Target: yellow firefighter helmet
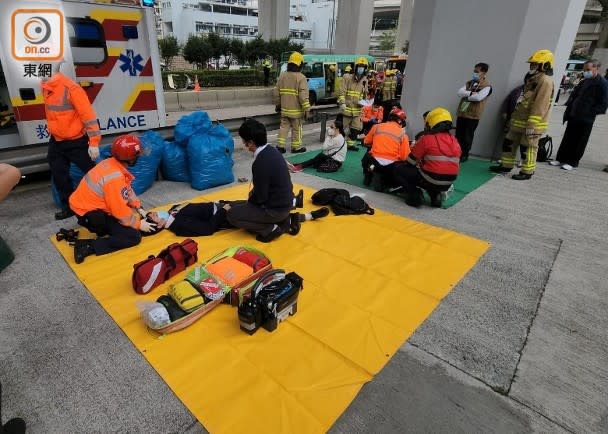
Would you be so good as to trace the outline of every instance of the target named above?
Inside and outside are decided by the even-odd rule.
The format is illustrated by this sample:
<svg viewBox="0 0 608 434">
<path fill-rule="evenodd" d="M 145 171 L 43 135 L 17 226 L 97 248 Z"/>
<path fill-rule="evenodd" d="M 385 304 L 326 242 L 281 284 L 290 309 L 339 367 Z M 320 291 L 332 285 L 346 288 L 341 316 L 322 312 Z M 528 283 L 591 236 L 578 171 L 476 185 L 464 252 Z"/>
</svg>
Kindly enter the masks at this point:
<svg viewBox="0 0 608 434">
<path fill-rule="evenodd" d="M 348 73 L 352 71 L 352 67 L 349 65 L 347 65 L 344 70 Z"/>
<path fill-rule="evenodd" d="M 428 124 L 431 129 L 435 127 L 439 123 L 447 121 L 451 123 L 452 121 L 452 117 L 450 113 L 447 109 L 441 107 L 437 107 L 432 110 L 427 114 L 424 121 Z"/>
<path fill-rule="evenodd" d="M 543 70 L 548 69 L 553 69 L 554 57 L 553 53 L 549 50 L 545 49 L 541 49 L 533 53 L 529 58 L 527 62 L 530 63 L 536 63 L 540 64 Z M 548 63 L 548 68 L 546 67 Z"/>
<path fill-rule="evenodd" d="M 357 58 L 355 63 L 357 64 L 361 64 L 366 66 L 367 68 L 369 65 L 369 63 L 367 58 L 365 57 L 360 57 L 358 58 Z"/>
<path fill-rule="evenodd" d="M 304 62 L 304 58 L 302 54 L 296 51 L 289 56 L 288 63 L 292 63 L 299 66 Z"/>
</svg>

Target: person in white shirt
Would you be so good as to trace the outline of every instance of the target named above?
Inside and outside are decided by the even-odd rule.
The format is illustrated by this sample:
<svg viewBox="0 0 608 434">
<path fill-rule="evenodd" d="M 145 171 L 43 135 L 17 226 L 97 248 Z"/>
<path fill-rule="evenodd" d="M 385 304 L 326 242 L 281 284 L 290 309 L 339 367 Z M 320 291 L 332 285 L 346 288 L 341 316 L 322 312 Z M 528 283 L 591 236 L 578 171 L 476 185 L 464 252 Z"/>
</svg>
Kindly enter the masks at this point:
<svg viewBox="0 0 608 434">
<path fill-rule="evenodd" d="M 338 115 L 335 121 L 327 127 L 326 136 L 325 140 L 322 146 L 322 152 L 310 159 L 295 165 L 288 164 L 289 169 L 293 173 L 302 171 L 305 167 L 314 167 L 317 171 L 326 173 L 335 172 L 340 168 L 345 160 L 347 152 L 347 148 L 345 144 L 345 137 L 341 115 Z"/>
</svg>

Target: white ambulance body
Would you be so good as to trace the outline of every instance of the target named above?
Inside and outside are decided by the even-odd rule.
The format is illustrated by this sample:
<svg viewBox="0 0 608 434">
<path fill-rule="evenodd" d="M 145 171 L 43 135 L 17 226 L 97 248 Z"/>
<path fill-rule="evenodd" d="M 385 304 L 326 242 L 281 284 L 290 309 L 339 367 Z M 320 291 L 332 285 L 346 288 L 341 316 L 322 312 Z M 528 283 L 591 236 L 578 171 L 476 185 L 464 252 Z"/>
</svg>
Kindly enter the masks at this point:
<svg viewBox="0 0 608 434">
<path fill-rule="evenodd" d="M 3 0 L 0 9 L 0 59 L 4 77 L 0 76 L 0 100 L 10 107 L 3 113 L 14 112 L 14 121 L 0 128 L 0 161 L 16 163 L 24 168 L 26 173 L 44 168 L 43 158 L 49 138 L 41 90 L 41 81 L 49 77 L 59 64 L 60 71 L 81 85 L 87 93 L 97 114 L 102 134 L 106 136 L 129 131 L 144 130 L 165 126 L 165 111 L 158 49 L 153 8 L 141 7 L 139 0 L 91 0 L 87 1 L 61 0 Z"/>
</svg>

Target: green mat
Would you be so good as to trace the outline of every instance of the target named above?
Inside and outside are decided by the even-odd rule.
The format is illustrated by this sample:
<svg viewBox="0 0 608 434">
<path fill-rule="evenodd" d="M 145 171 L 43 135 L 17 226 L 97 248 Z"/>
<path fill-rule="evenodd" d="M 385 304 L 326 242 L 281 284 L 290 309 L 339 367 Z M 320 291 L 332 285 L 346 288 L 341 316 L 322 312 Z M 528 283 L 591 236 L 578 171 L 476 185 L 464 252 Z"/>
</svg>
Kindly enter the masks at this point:
<svg viewBox="0 0 608 434">
<path fill-rule="evenodd" d="M 461 200 L 468 194 L 476 189 L 494 177 L 496 175 L 488 170 L 489 162 L 485 160 L 470 159 L 461 164 L 461 168 L 460 173 L 454 185 L 454 189 L 449 196 L 443 203 L 443 208 L 449 208 Z M 363 175 L 362 171 L 361 160 L 365 152 L 364 147 L 360 147 L 358 152 L 348 150 L 346 159 L 341 168 L 336 173 L 322 173 L 318 172 L 313 168 L 306 168 L 303 172 L 313 175 L 328 179 L 331 179 L 359 187 L 365 189 L 372 189 L 371 186 L 365 186 L 363 183 Z M 293 156 L 287 159 L 294 164 L 310 159 L 320 151 L 316 150 Z"/>
</svg>

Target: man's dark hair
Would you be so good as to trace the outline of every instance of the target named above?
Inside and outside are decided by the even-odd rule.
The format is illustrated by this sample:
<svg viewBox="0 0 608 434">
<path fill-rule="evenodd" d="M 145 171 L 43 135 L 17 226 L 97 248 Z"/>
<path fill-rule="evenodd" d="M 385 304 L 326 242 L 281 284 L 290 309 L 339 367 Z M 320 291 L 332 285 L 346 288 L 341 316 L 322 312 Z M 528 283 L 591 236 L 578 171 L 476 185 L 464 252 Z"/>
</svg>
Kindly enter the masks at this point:
<svg viewBox="0 0 608 434">
<path fill-rule="evenodd" d="M 480 62 L 475 65 L 475 68 L 479 68 L 481 72 L 486 73 L 487 73 L 489 69 L 489 65 L 486 63 Z"/>
<path fill-rule="evenodd" d="M 256 147 L 260 147 L 267 144 L 267 133 L 266 129 L 264 125 L 258 121 L 254 119 L 246 119 L 239 128 L 239 136 L 245 141 L 253 141 L 256 145 Z"/>
<path fill-rule="evenodd" d="M 340 113 L 339 113 L 336 118 L 334 122 L 335 125 L 338 129 L 341 135 L 345 136 L 345 134 L 343 126 L 343 115 Z"/>
<path fill-rule="evenodd" d="M 287 66 L 287 71 L 292 72 L 299 72 L 301 69 L 301 65 L 297 65 L 294 63 L 288 63 Z"/>
</svg>

